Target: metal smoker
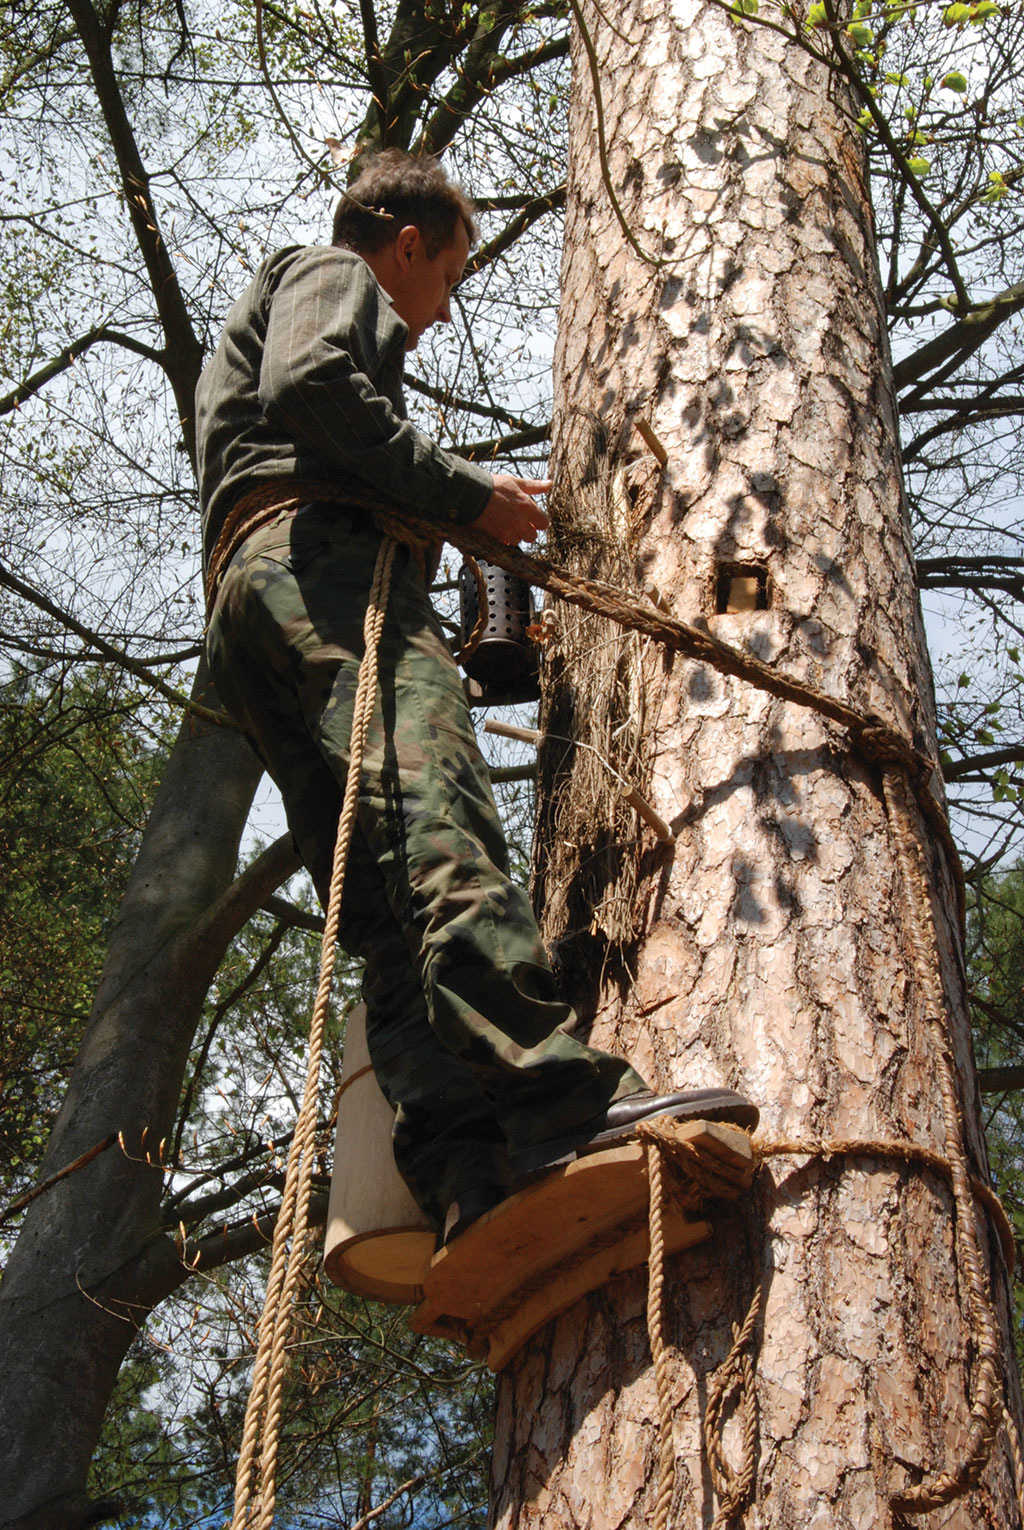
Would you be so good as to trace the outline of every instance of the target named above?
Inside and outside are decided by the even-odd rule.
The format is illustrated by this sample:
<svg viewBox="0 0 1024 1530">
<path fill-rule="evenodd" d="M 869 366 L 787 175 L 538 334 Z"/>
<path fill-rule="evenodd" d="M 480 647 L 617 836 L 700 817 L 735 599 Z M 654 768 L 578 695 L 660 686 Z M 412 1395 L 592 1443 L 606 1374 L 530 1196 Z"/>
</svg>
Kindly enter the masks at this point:
<svg viewBox="0 0 1024 1530">
<path fill-rule="evenodd" d="M 471 704 L 483 706 L 536 701 L 540 697 L 537 650 L 526 634 L 535 616 L 529 583 L 495 565 L 480 561 L 478 565 L 487 596 L 487 621 L 478 645 L 462 664 L 467 677 L 467 693 Z M 472 565 L 465 561 L 459 573 L 460 646 L 466 646 L 481 611 L 477 582 Z"/>
</svg>

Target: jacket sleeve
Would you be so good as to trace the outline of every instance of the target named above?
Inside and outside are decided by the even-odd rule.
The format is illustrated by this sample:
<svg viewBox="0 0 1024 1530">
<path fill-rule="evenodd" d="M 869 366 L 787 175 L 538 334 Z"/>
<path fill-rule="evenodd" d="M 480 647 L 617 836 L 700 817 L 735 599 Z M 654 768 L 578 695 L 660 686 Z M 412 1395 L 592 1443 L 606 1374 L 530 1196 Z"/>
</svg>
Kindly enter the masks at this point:
<svg viewBox="0 0 1024 1530">
<path fill-rule="evenodd" d="M 310 449 L 328 465 L 374 489 L 400 507 L 407 506 L 440 523 L 468 523 L 482 512 L 494 487 L 491 473 L 442 449 L 404 417 L 374 381 L 390 367 L 399 377 L 406 330 L 367 265 L 359 258 L 332 248 L 313 248 L 284 272 L 272 296 L 259 383 L 259 400 L 268 423 Z"/>
</svg>

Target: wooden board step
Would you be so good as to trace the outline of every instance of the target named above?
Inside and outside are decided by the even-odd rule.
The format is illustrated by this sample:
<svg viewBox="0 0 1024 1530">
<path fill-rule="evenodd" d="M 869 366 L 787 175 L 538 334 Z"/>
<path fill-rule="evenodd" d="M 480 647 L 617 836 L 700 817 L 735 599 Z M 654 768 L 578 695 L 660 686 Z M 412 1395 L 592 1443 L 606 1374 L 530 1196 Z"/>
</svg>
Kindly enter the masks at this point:
<svg viewBox="0 0 1024 1530">
<path fill-rule="evenodd" d="M 645 1261 L 648 1253 L 646 1147 L 636 1136 L 624 1144 L 581 1157 L 505 1200 L 433 1257 L 423 1277 L 424 1299 L 409 1320 L 414 1331 L 457 1339 L 496 1371 L 506 1364 L 531 1335 L 586 1294 Z M 736 1126 L 700 1121 L 681 1123 L 667 1119 L 656 1122 L 656 1134 L 665 1147 L 669 1172 L 664 1221 L 666 1253 L 676 1253 L 709 1237 L 712 1227 L 698 1212 L 707 1198 L 735 1198 L 749 1185 L 755 1167 L 749 1134 Z"/>
</svg>

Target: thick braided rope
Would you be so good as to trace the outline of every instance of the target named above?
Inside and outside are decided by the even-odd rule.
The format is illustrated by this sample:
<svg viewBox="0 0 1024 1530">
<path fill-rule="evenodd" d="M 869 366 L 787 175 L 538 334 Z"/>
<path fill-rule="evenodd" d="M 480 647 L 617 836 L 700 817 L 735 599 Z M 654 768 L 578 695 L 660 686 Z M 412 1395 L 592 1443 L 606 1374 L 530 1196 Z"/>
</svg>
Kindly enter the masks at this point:
<svg viewBox="0 0 1024 1530">
<path fill-rule="evenodd" d="M 952 1502 L 973 1487 L 988 1460 L 1002 1416 L 1001 1342 L 979 1244 L 969 1165 L 966 1154 L 951 1043 L 946 1022 L 946 1004 L 939 973 L 938 943 L 918 832 L 901 773 L 890 767 L 883 772 L 885 799 L 898 854 L 912 936 L 915 975 L 928 1026 L 936 1043 L 948 1158 L 951 1166 L 955 1211 L 955 1238 L 961 1279 L 966 1281 L 977 1355 L 967 1440 L 958 1466 L 934 1474 L 890 1499 L 897 1513 L 923 1513 Z"/>
<path fill-rule="evenodd" d="M 929 784 L 934 767 L 896 728 L 845 703 L 814 686 L 783 673 L 708 633 L 600 581 L 587 579 L 500 542 L 473 528 L 436 524 L 378 501 L 361 489 L 354 495 L 334 486 L 302 484 L 303 498 L 361 505 L 372 511 L 381 528 L 403 542 L 427 544 L 440 535 L 464 551 L 476 553 L 568 602 L 651 637 L 660 644 L 741 679 L 774 696 L 808 707 L 848 730 L 852 745 L 870 762 L 882 767 L 889 802 L 906 787 L 945 849 L 955 881 L 962 927 L 965 905 L 962 873 L 948 821 Z M 924 870 L 918 871 L 924 906 L 909 897 L 916 926 L 915 956 L 922 993 L 938 994 L 938 1002 L 928 1002 L 941 1041 L 943 1102 L 949 1143 L 958 1143 L 960 1159 L 953 1172 L 957 1219 L 957 1249 L 980 1339 L 975 1402 L 964 1465 L 954 1473 L 942 1473 L 895 1502 L 909 1512 L 922 1512 L 958 1497 L 976 1480 L 991 1450 L 992 1422 L 1001 1394 L 998 1344 L 991 1303 L 982 1269 L 970 1193 L 973 1188 L 963 1149 L 956 1083 L 943 1023 L 944 1003 L 928 958 L 938 959 Z M 908 890 L 915 884 L 906 869 L 920 857 L 919 830 L 909 829 L 910 807 L 904 802 L 904 837 L 897 832 Z M 285 503 L 288 484 L 257 491 L 264 520 L 272 492 Z M 234 543 L 218 548 L 222 568 L 249 527 L 233 528 Z M 929 1490 L 940 1495 L 933 1505 L 927 1501 Z"/>
<path fill-rule="evenodd" d="M 207 600 L 212 604 L 223 570 L 245 538 L 277 514 L 306 502 L 325 502 L 364 508 L 386 533 L 417 548 L 436 545 L 440 537 L 469 555 L 476 554 L 568 603 L 653 638 L 662 646 L 741 679 L 774 696 L 807 707 L 846 729 L 859 752 L 873 764 L 897 763 L 906 771 L 921 809 L 945 849 L 956 884 L 961 925 L 965 914 L 965 896 L 959 860 L 946 816 L 928 784 L 935 767 L 897 728 L 844 702 L 808 682 L 792 677 L 708 632 L 668 614 L 645 597 L 630 596 L 611 584 L 578 575 L 549 561 L 503 543 L 475 527 L 449 523 L 440 524 L 395 507 L 364 488 L 296 480 L 261 486 L 240 500 L 226 520 L 209 561 L 207 573 Z"/>
<path fill-rule="evenodd" d="M 647 1326 L 655 1377 L 659 1414 L 659 1476 L 653 1530 L 667 1530 L 675 1484 L 675 1454 L 672 1423 L 672 1405 L 670 1389 L 670 1365 L 663 1332 L 664 1261 L 665 1253 L 663 1225 L 664 1195 L 662 1148 L 660 1141 L 652 1136 L 646 1140 L 646 1161 L 649 1195 L 648 1227 L 649 1231 Z"/>
<path fill-rule="evenodd" d="M 1024 1525 L 1024 1457 L 1022 1453 L 1021 1442 L 1014 1418 L 1008 1406 L 1004 1402 L 1003 1411 L 1003 1423 L 1006 1431 L 1010 1456 L 1014 1474 L 1016 1495 L 1022 1521 Z"/>
<path fill-rule="evenodd" d="M 710 1530 L 723 1530 L 748 1504 L 754 1481 L 756 1460 L 758 1416 L 753 1360 L 749 1348 L 761 1306 L 762 1290 L 758 1284 L 742 1325 L 733 1324 L 733 1344 L 724 1362 L 716 1373 L 709 1389 L 704 1422 L 705 1452 L 719 1505 Z M 727 1403 L 734 1392 L 738 1393 L 737 1406 L 742 1426 L 742 1453 L 739 1467 L 735 1471 L 726 1459 L 724 1449 L 724 1433 Z"/>
<path fill-rule="evenodd" d="M 360 665 L 352 727 L 349 764 L 335 847 L 329 898 L 321 949 L 320 975 L 311 1024 L 307 1075 L 302 1103 L 288 1158 L 285 1186 L 274 1235 L 272 1259 L 236 1476 L 235 1506 L 230 1530 L 268 1530 L 272 1523 L 287 1344 L 295 1295 L 303 1263 L 314 1158 L 316 1118 L 321 1055 L 335 961 L 345 869 L 356 815 L 362 760 L 376 699 L 378 655 L 396 542 L 385 536 L 377 559 L 364 626 L 364 655 Z"/>
</svg>

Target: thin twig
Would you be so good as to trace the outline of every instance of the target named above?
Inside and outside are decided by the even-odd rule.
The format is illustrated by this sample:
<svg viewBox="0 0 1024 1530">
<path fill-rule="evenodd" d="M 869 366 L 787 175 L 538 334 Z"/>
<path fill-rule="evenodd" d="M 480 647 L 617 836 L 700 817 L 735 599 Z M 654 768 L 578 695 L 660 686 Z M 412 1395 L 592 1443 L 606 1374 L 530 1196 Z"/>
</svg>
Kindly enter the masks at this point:
<svg viewBox="0 0 1024 1530">
<path fill-rule="evenodd" d="M 118 1142 L 118 1132 L 109 1135 L 70 1163 L 10 1203 L 4 1210 L 0 1211 L 0 1224 L 4 1223 L 22 1211 L 33 1201 L 48 1191 L 60 1181 L 79 1170 Z"/>
</svg>

